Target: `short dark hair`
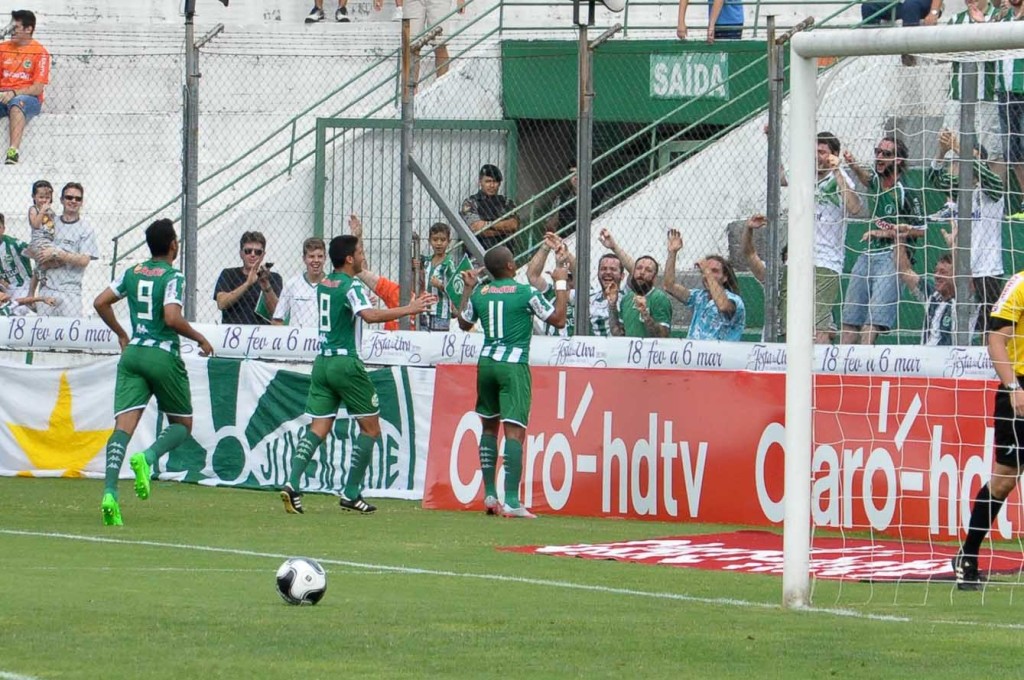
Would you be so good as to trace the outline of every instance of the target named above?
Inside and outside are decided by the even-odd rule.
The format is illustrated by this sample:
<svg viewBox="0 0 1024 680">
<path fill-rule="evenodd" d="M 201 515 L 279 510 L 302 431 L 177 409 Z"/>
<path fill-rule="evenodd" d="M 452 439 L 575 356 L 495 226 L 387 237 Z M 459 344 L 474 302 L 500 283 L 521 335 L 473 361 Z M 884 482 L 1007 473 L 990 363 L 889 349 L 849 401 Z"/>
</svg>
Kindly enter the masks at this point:
<svg viewBox="0 0 1024 680">
<path fill-rule="evenodd" d="M 76 189 L 81 192 L 84 199 L 84 188 L 80 183 L 76 182 L 67 182 L 63 187 L 61 191 L 61 198 L 65 198 L 64 197 L 68 189 Z"/>
<path fill-rule="evenodd" d="M 508 264 L 514 262 L 514 257 L 510 249 L 505 246 L 496 246 L 484 254 L 484 265 L 491 277 L 496 280 L 508 277 Z"/>
<path fill-rule="evenodd" d="M 445 223 L 439 222 L 432 225 L 429 230 L 428 234 L 428 238 L 438 233 L 442 233 L 450 239 L 451 235 L 451 229 L 449 225 Z"/>
<path fill-rule="evenodd" d="M 244 249 L 245 244 L 250 243 L 259 243 L 265 250 L 266 246 L 266 238 L 260 231 L 245 231 L 240 238 L 239 246 L 240 250 Z"/>
<path fill-rule="evenodd" d="M 948 253 L 943 253 L 937 258 L 936 264 L 946 264 L 953 265 L 953 261 L 952 256 Z"/>
<path fill-rule="evenodd" d="M 32 185 L 32 196 L 34 197 L 39 189 L 44 189 L 49 188 L 52 192 L 53 186 L 49 181 L 45 180 L 36 180 Z"/>
<path fill-rule="evenodd" d="M 3 214 L 1 212 L 0 214 L 0 226 L 5 226 L 5 218 Z"/>
<path fill-rule="evenodd" d="M 832 132 L 823 131 L 818 133 L 817 138 L 817 144 L 826 144 L 833 155 L 837 155 L 840 153 L 841 147 L 840 141 Z"/>
<path fill-rule="evenodd" d="M 606 253 L 599 258 L 598 267 L 604 260 L 609 259 L 614 260 L 619 264 L 620 273 L 623 269 L 622 261 L 618 256 L 613 253 Z"/>
<path fill-rule="evenodd" d="M 493 179 L 499 183 L 503 181 L 503 176 L 499 168 L 492 164 L 486 164 L 480 168 L 479 178 L 487 177 Z"/>
<path fill-rule="evenodd" d="M 359 239 L 351 235 L 341 235 L 333 238 L 330 243 L 329 248 L 329 256 L 334 268 L 339 268 L 345 265 L 347 257 L 353 256 L 359 243 Z"/>
<path fill-rule="evenodd" d="M 323 239 L 318 237 L 310 237 L 305 240 L 302 245 L 303 251 L 303 256 L 316 250 L 326 251 L 326 245 Z"/>
<path fill-rule="evenodd" d="M 656 259 L 652 256 L 648 255 L 643 255 L 636 259 L 634 264 L 646 259 L 652 261 L 654 265 L 655 269 L 655 275 L 659 274 L 660 266 Z"/>
<path fill-rule="evenodd" d="M 33 30 L 33 33 L 36 26 L 36 18 L 33 12 L 28 10 L 15 10 L 11 12 L 12 21 L 15 21 L 19 23 L 25 28 L 29 28 Z"/>
<path fill-rule="evenodd" d="M 146 241 L 152 256 L 157 257 L 166 256 L 170 251 L 171 245 L 177 238 L 173 223 L 170 219 L 166 218 L 155 220 L 146 230 Z"/>
</svg>

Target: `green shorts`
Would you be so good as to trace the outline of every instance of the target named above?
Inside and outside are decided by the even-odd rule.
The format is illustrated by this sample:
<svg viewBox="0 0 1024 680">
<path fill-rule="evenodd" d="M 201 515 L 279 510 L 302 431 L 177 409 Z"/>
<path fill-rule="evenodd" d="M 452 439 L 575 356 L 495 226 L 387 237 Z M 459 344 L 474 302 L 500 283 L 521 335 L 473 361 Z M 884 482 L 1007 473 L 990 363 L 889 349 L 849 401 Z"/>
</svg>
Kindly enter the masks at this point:
<svg viewBox="0 0 1024 680">
<path fill-rule="evenodd" d="M 114 400 L 115 416 L 130 411 L 143 408 L 148 404 L 152 396 L 156 397 L 158 409 L 166 415 L 192 417 L 192 407 L 189 380 L 183 361 L 180 356 L 155 347 L 129 345 L 124 350 L 118 364 Z"/>
<path fill-rule="evenodd" d="M 477 399 L 475 411 L 483 418 L 492 418 L 500 416 L 501 420 L 525 427 L 528 423 L 532 397 L 532 383 L 529 365 L 524 363 L 511 363 L 495 361 L 487 357 L 481 357 L 478 364 L 477 375 Z"/>
<path fill-rule="evenodd" d="M 344 404 L 350 417 L 357 418 L 379 414 L 379 401 L 375 389 L 361 360 L 348 356 L 336 356 L 328 357 L 320 355 L 315 358 L 311 378 L 311 383 L 306 404 L 306 414 L 314 418 L 334 418 L 338 412 L 340 404 Z"/>
<path fill-rule="evenodd" d="M 836 330 L 836 325 L 833 318 L 833 308 L 839 302 L 840 294 L 840 275 L 834 271 L 825 267 L 816 266 L 815 271 L 815 311 L 814 330 L 821 332 L 827 332 Z"/>
</svg>

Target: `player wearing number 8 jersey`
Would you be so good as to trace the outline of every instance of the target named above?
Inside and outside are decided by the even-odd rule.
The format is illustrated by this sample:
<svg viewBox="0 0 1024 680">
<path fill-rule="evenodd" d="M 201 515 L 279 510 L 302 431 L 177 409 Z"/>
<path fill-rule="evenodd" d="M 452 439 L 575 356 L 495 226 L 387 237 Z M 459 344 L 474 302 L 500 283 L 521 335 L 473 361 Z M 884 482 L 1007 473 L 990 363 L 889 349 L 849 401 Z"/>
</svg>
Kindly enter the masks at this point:
<svg viewBox="0 0 1024 680">
<path fill-rule="evenodd" d="M 118 364 L 114 400 L 115 426 L 106 446 L 105 488 L 100 508 L 105 525 L 122 525 L 117 490 L 117 482 L 127 446 L 150 399 L 155 394 L 159 410 L 166 415 L 169 423 L 150 447 L 130 457 L 130 465 L 135 475 L 135 492 L 143 500 L 149 498 L 151 467 L 160 456 L 183 443 L 191 433 L 192 409 L 188 377 L 179 352 L 179 334 L 198 343 L 201 355 L 207 356 L 214 352 L 206 338 L 192 327 L 182 315 L 184 277 L 172 266 L 180 248 L 171 220 L 161 219 L 150 225 L 145 232 L 152 259 L 126 270 L 94 300 L 94 307 L 102 320 L 118 337 L 123 352 Z M 130 340 L 114 314 L 113 304 L 124 298 L 128 299 L 132 331 Z"/>
<path fill-rule="evenodd" d="M 554 306 L 533 287 L 514 281 L 516 268 L 512 253 L 507 247 L 499 246 L 485 253 L 484 263 L 492 281 L 477 288 L 477 271 L 471 270 L 462 273 L 464 285 L 458 321 L 461 329 L 469 331 L 478 319 L 484 331 L 484 343 L 477 369 L 477 393 L 476 412 L 481 418 L 480 460 L 485 488 L 485 507 L 488 515 L 502 514 L 509 517 L 531 518 L 535 517 L 519 502 L 519 487 L 522 474 L 522 451 L 532 398 L 529 353 L 534 315 L 557 329 L 565 326 L 568 295 L 567 270 L 558 266 L 551 274 L 555 290 Z M 499 423 L 504 426 L 505 496 L 504 506 L 498 503 L 496 487 L 497 438 Z"/>
<path fill-rule="evenodd" d="M 328 252 L 334 271 L 319 283 L 317 294 L 321 351 L 314 361 L 305 412 L 312 418 L 312 423 L 301 437 L 291 462 L 292 468 L 289 480 L 280 493 L 286 512 L 296 514 L 304 513 L 299 490 L 312 455 L 331 431 L 340 406 L 344 404 L 351 419 L 356 419 L 359 429 L 339 504 L 342 509 L 363 514 L 373 513 L 376 508 L 362 499 L 362 481 L 370 462 L 373 448 L 380 435 L 378 397 L 358 353 L 361 343 L 361 324 L 385 322 L 422 313 L 438 300 L 433 295 L 421 295 L 405 306 L 382 310 L 374 308 L 370 301 L 368 288 L 356 277 L 362 272 L 365 261 L 361 240 L 355 236 L 346 235 L 332 238 Z"/>
</svg>

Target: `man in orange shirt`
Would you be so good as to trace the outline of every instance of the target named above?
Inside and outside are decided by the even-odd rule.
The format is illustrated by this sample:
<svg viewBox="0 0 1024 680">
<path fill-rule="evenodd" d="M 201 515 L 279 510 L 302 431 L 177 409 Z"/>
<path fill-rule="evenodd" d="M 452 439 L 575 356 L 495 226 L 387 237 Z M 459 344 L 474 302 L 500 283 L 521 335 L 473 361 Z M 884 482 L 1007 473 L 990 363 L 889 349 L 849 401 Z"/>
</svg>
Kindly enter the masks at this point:
<svg viewBox="0 0 1024 680">
<path fill-rule="evenodd" d="M 400 287 L 398 283 L 369 270 L 364 261 L 364 268 L 356 275 L 384 304 L 389 309 L 401 306 L 400 297 Z M 351 235 L 362 240 L 362 221 L 353 213 L 349 218 L 349 227 Z M 384 326 L 385 330 L 399 330 L 398 320 L 386 322 Z M 410 322 L 412 330 L 416 329 L 416 318 L 412 318 Z"/>
<path fill-rule="evenodd" d="M 10 165 L 19 163 L 19 147 L 27 122 L 40 113 L 44 97 L 44 88 L 49 81 L 51 60 L 48 51 L 33 38 L 36 22 L 35 14 L 28 10 L 16 10 L 11 13 L 13 31 L 11 39 L 0 44 L 0 117 L 9 117 L 9 145 L 3 163 Z"/>
</svg>

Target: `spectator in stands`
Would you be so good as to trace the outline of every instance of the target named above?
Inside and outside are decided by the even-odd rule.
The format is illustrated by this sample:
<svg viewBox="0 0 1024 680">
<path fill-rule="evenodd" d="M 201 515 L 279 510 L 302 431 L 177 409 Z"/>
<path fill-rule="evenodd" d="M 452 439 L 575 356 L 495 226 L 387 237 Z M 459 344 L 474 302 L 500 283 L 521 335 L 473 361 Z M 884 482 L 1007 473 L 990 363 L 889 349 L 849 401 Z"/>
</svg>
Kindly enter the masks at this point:
<svg viewBox="0 0 1024 680">
<path fill-rule="evenodd" d="M 591 329 L 593 335 L 606 337 L 610 335 L 609 321 L 610 315 L 609 309 L 610 301 L 618 302 L 618 293 L 621 288 L 625 273 L 622 261 L 614 253 L 606 253 L 599 258 L 597 277 L 599 286 L 591 295 L 589 306 L 589 310 Z"/>
<path fill-rule="evenodd" d="M 708 44 L 713 44 L 715 40 L 738 40 L 742 38 L 742 31 L 744 20 L 743 0 L 708 0 L 709 19 L 706 40 Z M 688 29 L 685 16 L 690 0 L 679 0 L 677 19 L 677 38 L 684 41 L 688 36 Z"/>
<path fill-rule="evenodd" d="M 506 238 L 517 231 L 520 225 L 519 217 L 515 213 L 516 206 L 513 201 L 498 193 L 503 177 L 502 173 L 495 165 L 487 164 L 481 168 L 478 180 L 480 190 L 463 201 L 460 213 L 471 231 L 475 232 L 483 249 L 487 250 L 499 244 Z"/>
<path fill-rule="evenodd" d="M 32 264 L 29 254 L 29 245 L 6 234 L 5 222 L 4 217 L 0 213 L 0 288 L 13 297 L 25 297 L 29 292 L 29 287 L 32 274 Z"/>
<path fill-rule="evenodd" d="M 325 21 L 325 14 L 323 8 L 324 0 L 314 0 L 314 5 L 310 12 L 305 19 L 305 23 L 315 23 Z M 335 18 L 336 22 L 350 22 L 347 10 L 347 0 L 338 0 L 338 6 L 335 12 Z"/>
<path fill-rule="evenodd" d="M 318 285 L 324 277 L 324 266 L 326 258 L 326 244 L 322 238 L 310 237 L 303 242 L 303 261 L 306 271 L 291 278 L 285 283 L 274 310 L 272 324 L 299 327 L 318 328 L 320 316 L 317 294 Z"/>
<path fill-rule="evenodd" d="M 762 214 L 757 213 L 748 218 L 741 236 L 741 250 L 750 272 L 759 283 L 765 286 L 767 268 L 766 264 L 757 252 L 754 240 L 754 232 L 766 226 L 767 218 Z M 781 283 L 779 290 L 778 307 L 780 333 L 784 337 L 786 332 L 788 277 L 785 267 L 787 258 L 787 246 L 783 246 L 780 253 L 782 262 Z M 831 304 L 827 315 L 831 321 Z M 816 329 L 818 310 L 816 307 Z"/>
<path fill-rule="evenodd" d="M 542 271 L 550 253 L 555 253 L 555 267 L 566 268 L 569 297 L 564 327 L 558 328 L 541 320 L 542 334 L 550 336 L 572 337 L 575 333 L 575 316 L 576 290 L 574 285 L 575 257 L 561 238 L 553 232 L 547 232 L 527 268 L 527 277 L 530 284 L 553 306 L 556 295 L 550 272 L 546 274 Z"/>
<path fill-rule="evenodd" d="M 443 20 L 452 11 L 451 0 L 406 0 L 403 9 L 405 18 L 410 20 L 410 39 L 415 40 L 427 30 L 439 24 L 442 30 L 439 36 L 427 44 L 434 44 L 435 74 L 438 79 L 448 72 L 450 58 L 447 46 L 447 37 L 451 33 L 450 20 Z M 418 51 L 413 62 L 412 80 L 418 83 L 420 59 Z M 457 7 L 460 14 L 465 12 L 465 0 L 457 0 Z"/>
<path fill-rule="evenodd" d="M 907 290 L 915 299 L 926 305 L 926 313 L 922 335 L 921 344 L 929 346 L 950 346 L 954 344 L 955 320 L 954 313 L 955 303 L 954 265 L 952 256 L 947 253 L 941 255 L 936 263 L 933 276 L 922 276 L 913 271 L 906 245 L 901 236 L 895 249 L 896 265 L 900 279 Z M 955 230 L 951 233 L 941 230 L 948 245 L 952 246 L 955 242 Z"/>
<path fill-rule="evenodd" d="M 671 301 L 666 293 L 654 285 L 660 267 L 653 257 L 644 255 L 634 261 L 617 243 L 608 229 L 602 229 L 599 235 L 600 243 L 614 253 L 630 275 L 625 293 L 620 296 L 618 285 L 608 286 L 604 291 L 608 309 L 608 325 L 611 336 L 644 337 L 669 337 L 672 315 Z"/>
<path fill-rule="evenodd" d="M 17 164 L 20 159 L 19 151 L 25 127 L 30 120 L 40 113 L 44 97 L 44 90 L 49 81 L 51 61 L 48 51 L 33 38 L 36 22 L 35 14 L 27 10 L 16 10 L 11 13 L 13 33 L 11 39 L 0 44 L 0 117 L 9 117 L 9 145 L 4 160 L 5 164 Z"/>
<path fill-rule="evenodd" d="M 904 27 L 922 25 L 931 26 L 936 24 L 942 13 L 942 0 L 904 0 L 900 2 L 866 2 L 861 5 L 862 20 L 865 24 L 872 25 L 879 24 L 884 21 L 893 22 L 899 19 Z"/>
<path fill-rule="evenodd" d="M 675 268 L 677 255 L 684 245 L 680 231 L 673 229 L 668 232 L 668 252 L 663 287 L 671 295 L 694 310 L 687 337 L 694 340 L 713 340 L 740 341 L 745 327 L 745 305 L 739 294 L 739 285 L 733 268 L 727 260 L 719 255 L 710 255 L 696 262 L 695 267 L 701 273 L 703 286 L 701 290 L 692 290 L 675 280 Z"/>
<path fill-rule="evenodd" d="M 1014 173 L 1019 191 L 1024 189 L 1024 58 L 997 60 L 997 80 L 996 89 L 1003 157 Z M 997 15 L 999 21 L 1024 21 L 1024 0 L 1006 0 L 1001 6 Z M 1011 197 L 1008 209 L 1014 219 L 1024 219 L 1024 203 L 1019 193 Z"/>
<path fill-rule="evenodd" d="M 564 238 L 574 233 L 576 229 L 577 211 L 578 179 L 576 161 L 571 161 L 568 166 L 569 177 L 564 186 L 557 194 L 550 206 L 550 211 L 555 211 L 547 218 L 544 230 L 557 233 Z M 591 213 L 593 214 L 600 201 L 600 196 L 597 190 L 591 189 Z"/>
<path fill-rule="evenodd" d="M 266 325 L 271 323 L 283 286 L 283 280 L 279 274 L 270 272 L 273 262 L 265 263 L 266 237 L 259 231 L 246 232 L 240 237 L 240 255 L 243 267 L 222 269 L 215 286 L 214 298 L 222 315 L 222 324 Z"/>
<path fill-rule="evenodd" d="M 82 282 L 85 269 L 92 260 L 98 259 L 99 253 L 93 228 L 81 214 L 85 191 L 79 182 L 69 182 L 61 190 L 62 213 L 56 223 L 53 246 L 46 246 L 34 255 L 37 265 L 45 271 L 45 279 L 40 282 L 37 297 L 53 297 L 56 305 L 38 308 L 39 315 L 69 317 L 79 317 L 83 315 L 82 298 Z"/>
<path fill-rule="evenodd" d="M 350 234 L 363 242 L 364 258 L 362 270 L 356 276 L 367 286 L 376 298 L 371 297 L 371 301 L 377 306 L 382 302 L 386 308 L 391 309 L 401 307 L 400 294 L 400 284 L 369 269 L 368 258 L 363 237 L 363 227 L 359 216 L 351 214 L 349 218 L 349 224 Z M 399 322 L 397 319 L 383 323 L 385 330 L 399 330 Z M 410 317 L 411 327 L 415 328 L 416 317 Z"/>
<path fill-rule="evenodd" d="M 902 176 L 906 168 L 908 152 L 904 141 L 892 134 L 879 141 L 875 149 L 875 163 L 870 169 L 857 165 L 852 152 L 844 151 L 844 160 L 867 188 L 871 227 L 863 235 L 861 241 L 866 243 L 851 272 L 842 317 L 842 343 L 847 344 L 874 344 L 879 333 L 892 329 L 896 322 L 899 294 L 893 247 L 897 237 L 902 235 L 911 246 L 923 235 L 923 212 L 919 195 L 904 185 Z"/>
<path fill-rule="evenodd" d="M 977 63 L 977 81 L 975 113 L 975 128 L 977 132 L 977 142 L 988 149 L 992 158 L 1002 158 L 1002 150 L 999 141 L 999 115 L 997 101 L 997 72 L 998 68 L 996 60 Z M 944 113 L 944 127 L 951 129 L 958 127 L 961 119 L 962 99 L 962 89 L 961 62 L 952 61 L 949 94 Z M 987 0 L 965 0 L 966 9 L 950 18 L 948 24 L 985 23 L 998 20 L 997 9 Z M 1005 181 L 1005 167 L 998 167 L 1001 176 Z"/>
<path fill-rule="evenodd" d="M 437 302 L 428 312 L 425 319 L 427 326 L 423 330 L 441 331 L 445 332 L 450 331 L 452 302 L 448 293 L 448 284 L 456 274 L 456 265 L 449 250 L 451 243 L 451 228 L 447 223 L 437 222 L 430 227 L 428 237 L 432 254 L 419 260 L 419 270 L 425 273 L 424 289 L 437 298 Z"/>
<path fill-rule="evenodd" d="M 1005 284 L 1004 279 L 1002 225 L 1005 209 L 1004 182 L 988 160 L 987 149 L 980 145 L 975 151 L 974 173 L 975 183 L 972 193 L 971 244 L 970 257 L 972 282 L 975 298 L 979 305 L 975 328 L 981 334 L 987 334 L 991 311 Z M 951 152 L 959 156 L 960 151 L 958 137 L 951 130 L 940 130 L 938 150 L 927 176 L 930 186 L 952 193 L 958 188 L 958 177 L 947 169 L 945 157 Z M 952 209 L 941 217 L 956 218 L 956 204 L 951 202 Z M 950 248 L 954 249 L 955 243 L 949 243 Z"/>
</svg>

